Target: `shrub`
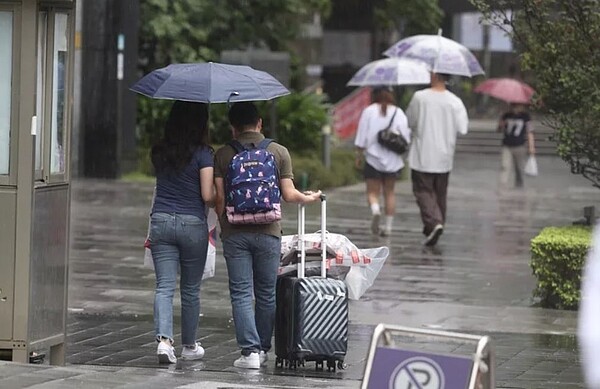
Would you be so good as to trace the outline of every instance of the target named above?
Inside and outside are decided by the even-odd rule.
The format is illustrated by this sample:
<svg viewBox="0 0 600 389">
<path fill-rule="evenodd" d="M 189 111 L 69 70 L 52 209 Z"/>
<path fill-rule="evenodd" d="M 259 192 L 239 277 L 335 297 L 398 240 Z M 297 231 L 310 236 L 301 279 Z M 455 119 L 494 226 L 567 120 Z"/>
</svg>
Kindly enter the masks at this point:
<svg viewBox="0 0 600 389">
<path fill-rule="evenodd" d="M 311 93 L 293 93 L 276 100 L 276 104 L 277 120 L 277 141 L 289 149 L 297 152 L 312 151 L 320 147 L 322 134 L 321 136 L 322 127 L 329 122 L 328 106 L 325 102 L 325 96 Z M 270 118 L 268 106 L 264 103 L 259 106 L 264 122 L 268 123 Z"/>
<path fill-rule="evenodd" d="M 589 249 L 591 245 L 591 228 L 579 226 L 570 226 L 568 227 L 550 227 L 543 229 L 539 235 L 532 239 L 531 244 L 532 259 L 530 264 L 537 279 L 537 286 L 534 294 L 541 298 L 542 306 L 561 309 L 577 309 L 580 297 L 580 288 L 582 269 Z"/>
<path fill-rule="evenodd" d="M 292 155 L 292 160 L 296 187 L 301 190 L 308 189 L 312 190 L 321 189 L 321 190 L 336 187 L 354 184 L 359 182 L 359 177 L 354 167 L 354 156 L 351 150 L 336 149 L 332 150 L 331 159 L 331 168 L 327 169 L 323 166 L 320 156 L 314 154 L 296 155 Z M 303 176 L 306 176 L 306 182 L 303 182 Z"/>
</svg>

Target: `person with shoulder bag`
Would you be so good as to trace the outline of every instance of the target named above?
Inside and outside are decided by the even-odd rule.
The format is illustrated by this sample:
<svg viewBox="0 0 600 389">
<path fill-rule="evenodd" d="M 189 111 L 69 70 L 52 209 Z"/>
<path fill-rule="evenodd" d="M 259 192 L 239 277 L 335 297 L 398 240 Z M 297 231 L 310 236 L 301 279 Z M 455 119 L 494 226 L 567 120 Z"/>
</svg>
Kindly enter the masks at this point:
<svg viewBox="0 0 600 389">
<path fill-rule="evenodd" d="M 229 120 L 233 130 L 235 140 L 219 149 L 215 156 L 216 209 L 220 221 L 223 250 L 228 272 L 230 294 L 237 342 L 242 355 L 234 361 L 234 368 L 258 369 L 267 363 L 274 326 L 276 306 L 275 302 L 276 284 L 281 255 L 281 197 L 287 202 L 306 203 L 320 200 L 321 191 L 300 193 L 294 186 L 291 158 L 285 147 L 261 135 L 262 121 L 255 105 L 250 102 L 234 103 L 229 112 Z"/>
<path fill-rule="evenodd" d="M 410 141 L 411 133 L 405 114 L 400 108 L 396 106 L 392 90 L 388 87 L 376 87 L 373 92 L 373 103 L 363 110 L 359 122 L 355 140 L 356 152 L 356 164 L 358 168 L 364 161 L 363 173 L 366 183 L 367 200 L 372 213 L 371 230 L 374 235 L 389 236 L 392 231 L 395 208 L 395 195 L 394 190 L 396 181 L 404 165 L 402 155 Z M 385 205 L 385 223 L 382 229 L 380 227 L 381 211 L 379 202 L 382 191 Z"/>
</svg>

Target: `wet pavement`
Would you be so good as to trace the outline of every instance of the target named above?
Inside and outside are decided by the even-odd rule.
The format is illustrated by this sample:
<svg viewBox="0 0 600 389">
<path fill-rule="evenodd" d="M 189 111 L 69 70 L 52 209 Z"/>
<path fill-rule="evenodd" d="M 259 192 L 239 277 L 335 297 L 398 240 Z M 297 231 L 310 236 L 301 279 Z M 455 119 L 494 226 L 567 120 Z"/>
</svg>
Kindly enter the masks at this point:
<svg viewBox="0 0 600 389">
<path fill-rule="evenodd" d="M 217 257 L 216 276 L 203 284 L 201 295 L 202 313 L 199 336 L 206 350 L 205 361 L 162 368 L 155 362 L 152 317 L 154 274 L 144 267 L 142 257 L 152 185 L 110 181 L 77 181 L 73 187 L 67 367 L 54 369 L 7 364 L 0 365 L 0 378 L 6 377 L 18 387 L 28 377 L 43 387 L 160 387 L 164 385 L 190 387 L 239 387 L 320 387 L 358 387 L 363 374 L 368 344 L 375 324 L 382 323 L 490 335 L 495 342 L 497 387 L 505 388 L 583 388 L 576 342 L 576 312 L 540 309 L 532 297 L 535 280 L 529 267 L 529 240 L 545 226 L 569 224 L 582 215 L 582 207 L 598 203 L 600 192 L 579 177 L 571 175 L 567 166 L 557 158 L 539 157 L 540 178 L 528 179 L 525 190 L 502 190 L 497 187 L 499 159 L 494 156 L 476 155 L 458 155 L 450 183 L 447 226 L 435 250 L 421 247 L 421 225 L 409 182 L 399 182 L 393 235 L 385 239 L 374 238 L 369 234 L 370 218 L 362 184 L 328 192 L 328 230 L 346 235 L 361 248 L 389 245 L 391 254 L 375 284 L 360 301 L 350 301 L 350 341 L 347 359 L 348 369 L 336 372 L 316 371 L 309 365 L 296 371 L 276 369 L 273 362 L 259 373 L 250 375 L 233 368 L 231 364 L 237 356 L 224 264 L 221 255 Z M 285 206 L 285 233 L 293 234 L 295 226 L 295 207 Z M 319 229 L 318 205 L 307 210 L 307 231 Z M 416 339 L 412 343 L 420 348 L 451 352 L 447 345 Z"/>
</svg>

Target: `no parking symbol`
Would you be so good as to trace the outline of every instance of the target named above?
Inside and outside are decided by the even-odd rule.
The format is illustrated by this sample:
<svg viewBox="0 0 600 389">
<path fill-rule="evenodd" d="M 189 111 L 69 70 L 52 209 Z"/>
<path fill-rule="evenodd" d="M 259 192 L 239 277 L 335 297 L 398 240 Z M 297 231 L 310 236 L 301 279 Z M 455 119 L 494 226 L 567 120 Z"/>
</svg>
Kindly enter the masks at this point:
<svg viewBox="0 0 600 389">
<path fill-rule="evenodd" d="M 444 378 L 443 371 L 437 363 L 431 359 L 424 357 L 414 357 L 406 360 L 396 368 L 390 379 L 389 385 L 389 389 L 444 389 Z"/>
<path fill-rule="evenodd" d="M 366 388 L 373 389 L 467 389 L 473 366 L 473 360 L 467 356 L 458 355 L 426 353 L 418 351 L 379 346 L 372 359 L 368 375 Z"/>
</svg>

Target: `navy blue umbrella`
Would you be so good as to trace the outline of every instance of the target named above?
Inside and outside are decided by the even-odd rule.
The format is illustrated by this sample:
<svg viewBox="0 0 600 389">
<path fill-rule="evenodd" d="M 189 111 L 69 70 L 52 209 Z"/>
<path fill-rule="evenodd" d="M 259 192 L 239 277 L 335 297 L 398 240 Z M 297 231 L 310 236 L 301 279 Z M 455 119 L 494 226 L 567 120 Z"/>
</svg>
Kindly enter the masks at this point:
<svg viewBox="0 0 600 389">
<path fill-rule="evenodd" d="M 281 83 L 268 73 L 256 70 L 248 66 L 208 62 L 204 63 L 173 64 L 163 68 L 155 70 L 145 76 L 129 89 L 152 98 L 179 100 L 208 103 L 220 103 L 242 101 L 270 100 L 291 93 Z"/>
</svg>

